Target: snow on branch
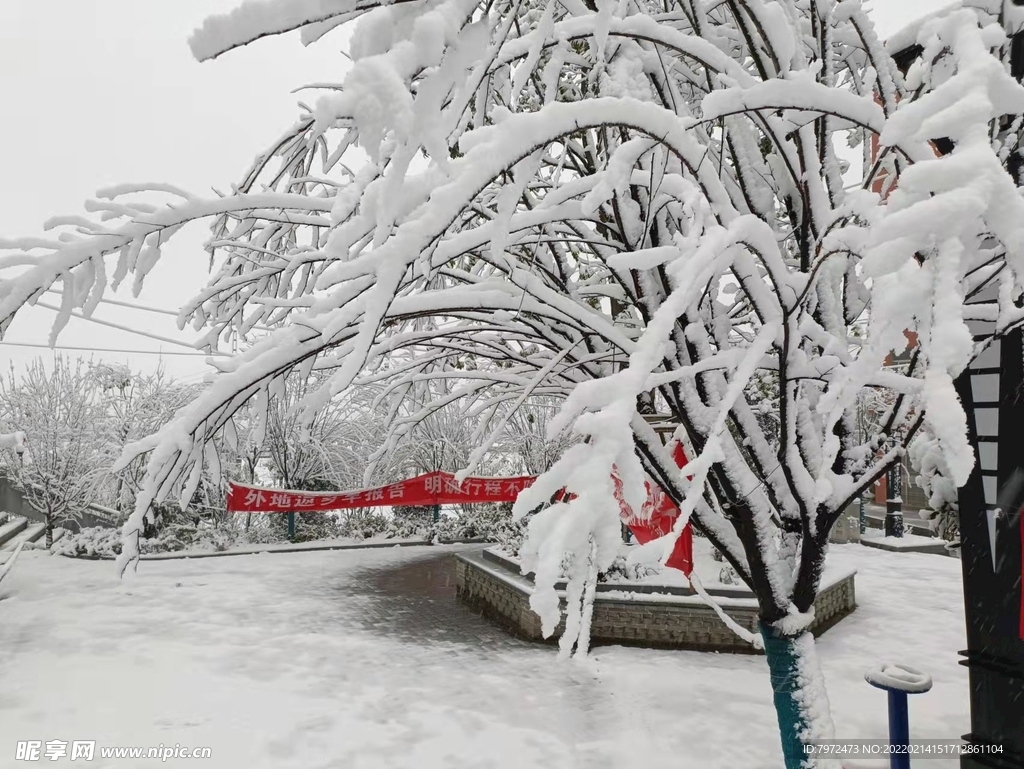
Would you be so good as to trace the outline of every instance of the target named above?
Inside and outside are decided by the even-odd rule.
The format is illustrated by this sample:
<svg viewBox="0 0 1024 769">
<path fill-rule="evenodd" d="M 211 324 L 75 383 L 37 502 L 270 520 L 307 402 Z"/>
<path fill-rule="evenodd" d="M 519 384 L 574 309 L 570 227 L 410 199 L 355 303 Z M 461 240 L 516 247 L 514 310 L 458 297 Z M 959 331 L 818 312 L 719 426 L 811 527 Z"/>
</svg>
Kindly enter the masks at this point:
<svg viewBox="0 0 1024 769">
<path fill-rule="evenodd" d="M 525 557 L 539 575 L 536 605 L 548 629 L 557 624 L 553 585 L 564 575 L 583 604 L 590 578 L 613 559 L 620 525 L 610 478 L 614 470 L 629 504 L 637 503 L 649 478 L 657 481 L 756 592 L 767 624 L 799 632 L 785 617 L 806 616 L 818 588 L 830 526 L 925 429 L 931 462 L 961 478 L 972 466 L 952 381 L 979 351 L 966 323 L 984 316 L 1002 333 L 1021 323 L 1024 203 L 1006 166 L 1019 141 L 1024 92 L 1000 60 L 1007 36 L 983 11 L 959 10 L 920 27 L 925 56 L 903 76 L 886 53 L 859 3 L 731 2 L 690 14 L 663 14 L 643 4 L 450 0 L 399 3 L 304 1 L 245 3 L 231 14 L 209 20 L 191 41 L 198 58 L 210 58 L 264 36 L 304 27 L 312 39 L 345 20 L 355 20 L 351 69 L 259 157 L 232 193 L 207 201 L 163 187 L 173 202 L 156 207 L 127 189 L 94 204 L 55 241 L 32 238 L 0 243 L 0 328 L 56 281 L 64 283 L 64 313 L 93 306 L 105 289 L 132 275 L 139 284 L 176 228 L 199 218 L 212 218 L 213 272 L 178 319 L 203 332 L 207 348 L 233 338 L 242 350 L 177 418 L 124 456 L 149 455 L 145 490 L 126 526 L 122 566 L 129 566 L 149 505 L 180 488 L 204 461 L 204 448 L 247 401 L 266 409 L 288 377 L 317 373 L 317 383 L 293 407 L 308 420 L 359 381 L 378 386 L 389 421 L 388 451 L 446 408 L 486 419 L 465 459 L 470 466 L 532 397 L 552 399 L 564 406 L 548 427 L 577 441 L 520 499 L 519 513 L 534 511 Z M 655 405 L 692 452 L 689 474 L 680 472 L 637 414 L 640 401 Z M 893 405 L 872 435 L 858 429 L 865 393 L 884 392 Z M 835 152 L 839 140 L 867 145 L 879 134 L 879 155 L 852 169 Z M 919 338 L 911 367 L 886 367 L 886 359 L 905 348 L 907 330 Z M 882 173 L 899 183 L 887 200 L 872 190 Z M 930 142 L 952 138 L 954 151 L 937 158 Z M 570 644 L 588 639 L 581 607 Z M 991 305 L 966 305 L 969 295 L 993 291 Z M 550 507 L 550 495 L 563 488 L 577 497 Z"/>
<path fill-rule="evenodd" d="M 378 4 L 351 0 L 247 0 L 227 14 L 208 17 L 193 34 L 189 42 L 193 54 L 199 62 L 211 59 L 231 50 L 248 44 L 262 37 L 286 33 L 301 27 L 352 14 L 360 6 L 366 7 Z"/>
</svg>

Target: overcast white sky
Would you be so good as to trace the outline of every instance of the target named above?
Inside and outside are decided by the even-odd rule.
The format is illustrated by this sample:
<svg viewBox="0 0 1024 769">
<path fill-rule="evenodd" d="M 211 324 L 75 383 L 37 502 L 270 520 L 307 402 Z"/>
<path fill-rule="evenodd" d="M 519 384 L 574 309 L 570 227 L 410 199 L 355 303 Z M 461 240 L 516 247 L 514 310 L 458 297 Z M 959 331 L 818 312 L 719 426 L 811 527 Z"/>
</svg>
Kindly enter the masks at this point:
<svg viewBox="0 0 1024 769">
<path fill-rule="evenodd" d="M 186 40 L 206 15 L 232 9 L 237 0 L 0 0 L 0 145 L 4 154 L 0 182 L 0 236 L 38 235 L 46 217 L 81 212 L 83 203 L 98 189 L 119 182 L 166 181 L 198 193 L 228 188 L 263 148 L 295 120 L 297 96 L 289 91 L 308 82 L 342 79 L 345 66 L 337 35 L 305 49 L 295 35 L 269 39 L 201 66 L 191 58 Z M 207 261 L 200 245 L 206 233 L 201 226 L 180 233 L 148 279 L 139 303 L 175 310 L 203 283 Z M 58 341 L 61 345 L 153 350 L 184 350 L 146 338 L 73 319 Z M 874 0 L 870 5 L 882 37 L 929 11 L 949 5 L 948 0 Z M 189 334 L 177 331 L 173 318 L 102 304 L 95 316 L 187 342 Z M 17 319 L 5 339 L 14 342 L 46 343 L 53 312 L 35 307 Z M 168 371 L 181 378 L 197 379 L 206 368 L 203 357 L 169 356 L 163 359 Z M 36 355 L 52 356 L 50 351 L 0 344 L 0 371 L 22 365 Z M 126 362 L 136 369 L 152 369 L 160 359 L 152 355 L 94 353 L 93 358 Z M 117 297 L 132 300 L 124 288 Z"/>
</svg>

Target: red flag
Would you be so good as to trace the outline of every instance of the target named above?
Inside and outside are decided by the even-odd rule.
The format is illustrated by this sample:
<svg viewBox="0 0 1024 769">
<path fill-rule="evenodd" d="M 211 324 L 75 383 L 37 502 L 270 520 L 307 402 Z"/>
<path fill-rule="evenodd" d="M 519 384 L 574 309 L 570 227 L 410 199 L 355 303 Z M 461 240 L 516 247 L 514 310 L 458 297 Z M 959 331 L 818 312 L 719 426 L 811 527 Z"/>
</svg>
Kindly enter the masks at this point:
<svg viewBox="0 0 1024 769">
<path fill-rule="evenodd" d="M 646 482 L 647 498 L 639 515 L 635 514 L 626 503 L 622 494 L 622 484 L 617 476 L 613 476 L 616 497 L 619 502 L 623 520 L 640 544 L 645 544 L 670 533 L 680 510 L 656 483 Z M 689 577 L 693 567 L 692 544 L 692 530 L 689 521 L 678 537 L 672 552 L 665 565 L 680 570 Z M 679 468 L 684 467 L 688 461 L 680 443 L 677 441 L 672 454 Z"/>
</svg>

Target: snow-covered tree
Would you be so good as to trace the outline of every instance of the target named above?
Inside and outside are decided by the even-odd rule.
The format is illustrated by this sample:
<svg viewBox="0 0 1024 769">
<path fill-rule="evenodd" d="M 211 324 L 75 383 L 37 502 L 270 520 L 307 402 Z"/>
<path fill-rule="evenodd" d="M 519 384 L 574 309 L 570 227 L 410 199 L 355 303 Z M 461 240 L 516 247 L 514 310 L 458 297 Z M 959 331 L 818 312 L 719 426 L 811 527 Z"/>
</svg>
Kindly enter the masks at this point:
<svg viewBox="0 0 1024 769">
<path fill-rule="evenodd" d="M 385 444 L 375 453 L 381 458 L 389 456 L 389 462 L 403 471 L 403 475 L 414 476 L 439 470 L 454 472 L 466 466 L 473 446 L 472 439 L 475 425 L 455 408 L 431 409 L 427 415 L 421 417 L 421 409 L 415 409 L 412 413 L 400 415 L 393 421 L 406 423 L 409 427 L 408 432 L 401 432 L 399 440 L 393 445 Z"/>
<path fill-rule="evenodd" d="M 260 442 L 266 466 L 276 482 L 284 489 L 342 490 L 344 486 L 339 459 L 339 448 L 345 437 L 346 421 L 338 400 L 333 400 L 307 421 L 294 406 L 321 384 L 316 376 L 303 376 L 296 373 L 281 380 L 281 388 L 273 397 L 257 402 L 258 416 L 263 418 L 258 424 L 265 424 L 265 438 Z M 330 534 L 335 519 L 325 512 L 299 512 L 296 516 L 296 536 L 300 539 L 317 539 Z M 283 532 L 285 521 L 282 516 L 270 516 L 269 524 Z"/>
<path fill-rule="evenodd" d="M 334 458 L 334 447 L 341 436 L 343 422 L 337 404 L 333 402 L 317 413 L 313 419 L 303 422 L 301 416 L 294 406 L 318 386 L 317 380 L 294 375 L 285 379 L 280 392 L 266 403 L 266 433 L 263 445 L 268 468 L 283 488 L 292 489 L 311 488 L 316 485 L 326 488 L 338 488 Z"/>
<path fill-rule="evenodd" d="M 202 389 L 202 385 L 183 385 L 168 377 L 162 367 L 149 374 L 135 372 L 123 364 L 96 363 L 90 366 L 90 373 L 100 389 L 99 393 L 101 416 L 93 426 L 93 430 L 106 444 L 104 469 L 111 468 L 127 446 L 151 434 L 172 419 L 177 411 L 197 396 Z M 118 510 L 131 510 L 134 506 L 135 496 L 142 484 L 145 472 L 145 463 L 135 462 L 117 474 L 106 478 L 97 488 L 98 495 L 95 501 Z"/>
<path fill-rule="evenodd" d="M 503 452 L 514 473 L 519 474 L 538 475 L 549 470 L 568 448 L 576 442 L 575 437 L 567 430 L 550 436 L 549 426 L 557 416 L 559 403 L 551 399 L 542 399 L 522 404 L 513 411 L 506 423 L 506 435 L 501 439 Z"/>
<path fill-rule="evenodd" d="M 63 356 L 55 356 L 50 372 L 37 357 L 18 378 L 12 369 L 6 380 L 0 381 L 0 420 L 14 435 L 24 437 L 21 442 L 4 442 L 9 454 L 7 465 L 29 504 L 45 516 L 47 546 L 52 545 L 54 527 L 76 519 L 94 499 L 97 485 L 102 477 L 104 452 L 102 395 L 95 379 L 81 360 L 73 363 Z"/>
<path fill-rule="evenodd" d="M 146 186 L 171 198 L 161 206 L 127 186 L 105 191 L 61 238 L 8 241 L 0 328 L 51 284 L 64 284 L 56 335 L 76 306 L 89 314 L 108 284 L 144 280 L 169 236 L 189 221 L 212 217 L 216 270 L 180 318 L 206 331 L 201 344 L 214 349 L 263 325 L 273 331 L 223 365 L 222 375 L 175 421 L 127 455 L 149 452 L 147 484 L 127 525 L 122 567 L 131 563 L 149 503 L 172 492 L 182 477 L 187 498 L 215 453 L 214 437 L 247 400 L 272 398 L 292 371 L 323 373 L 323 386 L 302 399 L 307 421 L 349 387 L 371 380 L 383 387 L 391 423 L 406 431 L 409 398 L 420 420 L 455 403 L 490 427 L 469 457 L 470 471 L 505 431 L 502 420 L 534 396 L 566 399 L 552 432 L 571 427 L 580 440 L 516 503 L 520 513 L 544 505 L 562 487 L 576 496 L 535 514 L 521 555 L 538 580 L 533 606 L 551 633 L 560 615 L 554 584 L 567 569 L 569 602 L 563 651 L 588 647 L 588 600 L 597 573 L 612 563 L 620 535 L 613 467 L 632 507 L 639 507 L 645 475 L 660 483 L 682 512 L 664 555 L 688 519 L 708 538 L 758 598 L 762 633 L 749 639 L 766 650 L 788 768 L 808 764 L 800 742 L 832 733 L 829 710 L 808 627 L 824 563 L 829 530 L 847 504 L 901 459 L 914 435 L 926 425 L 955 485 L 964 482 L 974 462 L 952 381 L 980 350 L 965 322 L 982 314 L 1003 332 L 1020 323 L 1023 205 L 1005 165 L 1017 146 L 1024 95 L 1005 65 L 1015 10 L 958 10 L 919 27 L 924 56 L 904 77 L 891 61 L 858 0 L 635 0 L 422 0 L 418 2 L 258 0 L 206 23 L 191 40 L 197 58 L 209 59 L 269 35 L 299 29 L 310 42 L 355 19 L 350 67 L 253 166 L 232 193 L 204 199 L 167 186 Z M 654 400 L 676 423 L 691 460 L 683 474 L 636 406 Z M 857 400 L 867 387 L 892 391 L 892 406 L 875 435 L 856 430 Z M 835 146 L 878 134 L 881 154 L 860 173 L 845 170 Z M 768 432 L 752 380 L 762 374 L 777 380 L 778 434 Z M 907 372 L 885 370 L 884 361 L 911 329 L 920 341 Z M 998 305 L 965 307 L 965 298 L 995 281 Z M 423 404 L 421 386 L 446 379 L 445 395 Z M 900 183 L 885 203 L 871 188 L 882 176 Z M 953 152 L 936 159 L 930 141 L 948 139 Z"/>
</svg>

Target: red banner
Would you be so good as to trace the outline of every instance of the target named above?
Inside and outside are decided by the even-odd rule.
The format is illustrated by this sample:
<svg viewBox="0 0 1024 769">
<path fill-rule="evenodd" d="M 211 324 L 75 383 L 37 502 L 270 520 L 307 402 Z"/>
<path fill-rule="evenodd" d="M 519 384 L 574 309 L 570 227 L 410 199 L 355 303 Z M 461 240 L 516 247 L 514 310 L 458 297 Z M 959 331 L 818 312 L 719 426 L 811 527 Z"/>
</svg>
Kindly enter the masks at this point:
<svg viewBox="0 0 1024 769">
<path fill-rule="evenodd" d="M 531 485 L 535 476 L 500 478 L 467 477 L 460 486 L 451 473 L 436 471 L 421 476 L 377 488 L 345 492 L 312 492 L 267 488 L 231 483 L 227 501 L 227 511 L 238 513 L 277 513 L 322 511 L 391 506 L 429 506 L 455 504 L 514 502 L 519 492 Z M 647 483 L 647 499 L 638 514 L 627 506 L 621 494 L 621 481 L 613 476 L 616 498 L 620 505 L 622 520 L 633 533 L 639 543 L 643 544 L 670 533 L 679 510 L 656 484 Z M 689 574 L 692 569 L 692 531 L 687 523 L 666 565 Z M 674 448 L 674 456 L 679 467 L 685 466 L 687 460 L 679 444 Z"/>
<path fill-rule="evenodd" d="M 467 477 L 460 486 L 451 473 L 437 471 L 396 483 L 371 489 L 345 492 L 311 492 L 264 488 L 231 483 L 227 503 L 228 512 L 273 513 L 320 511 L 401 505 L 414 506 L 429 506 L 460 503 L 513 502 L 520 491 L 532 484 L 535 478 L 531 476 L 504 478 Z"/>
</svg>

